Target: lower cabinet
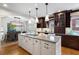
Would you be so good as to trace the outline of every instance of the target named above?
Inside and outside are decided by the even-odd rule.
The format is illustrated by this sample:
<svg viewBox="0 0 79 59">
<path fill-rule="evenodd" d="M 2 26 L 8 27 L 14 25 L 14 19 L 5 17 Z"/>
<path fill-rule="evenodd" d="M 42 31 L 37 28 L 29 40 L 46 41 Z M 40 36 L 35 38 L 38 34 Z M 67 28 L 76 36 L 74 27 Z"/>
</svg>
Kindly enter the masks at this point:
<svg viewBox="0 0 79 59">
<path fill-rule="evenodd" d="M 57 46 L 56 42 L 52 43 L 54 42 L 42 41 L 44 40 L 35 39 L 30 37 L 24 36 L 19 35 L 18 38 L 19 36 L 19 46 L 20 46 L 30 53 L 34 55 L 55 55 L 56 54 L 56 50 L 60 49 L 58 48 L 56 48 L 56 44 Z"/>
<path fill-rule="evenodd" d="M 33 53 L 33 48 L 34 50 L 33 45 L 33 39 L 31 38 L 29 38 L 28 41 L 29 46 L 28 47 L 29 50 L 27 51 L 30 52 L 32 55 Z M 27 48 L 26 47 L 26 49 L 27 49 Z"/>
<path fill-rule="evenodd" d="M 69 35 L 62 35 L 62 46 L 74 49 L 79 50 L 79 36 Z"/>
<path fill-rule="evenodd" d="M 24 44 L 25 37 L 21 35 L 18 35 L 18 40 L 19 46 L 24 47 L 25 47 Z"/>
<path fill-rule="evenodd" d="M 34 39 L 34 43 L 33 50 L 33 55 L 40 55 L 40 40 Z"/>
<path fill-rule="evenodd" d="M 29 38 L 27 37 L 25 37 L 25 41 L 24 45 L 25 43 L 25 48 L 24 49 L 28 51 L 29 51 Z"/>
<path fill-rule="evenodd" d="M 48 55 L 55 54 L 55 47 L 52 49 L 53 46 L 51 45 L 54 45 L 49 42 L 41 41 L 41 55 Z"/>
<path fill-rule="evenodd" d="M 18 35 L 18 43 L 20 47 L 22 45 L 21 40 L 22 42 L 22 38 L 21 35 Z"/>
<path fill-rule="evenodd" d="M 33 39 L 28 37 L 25 37 L 25 44 L 24 42 L 25 46 L 25 50 L 26 50 L 32 54 L 33 52 Z"/>
</svg>

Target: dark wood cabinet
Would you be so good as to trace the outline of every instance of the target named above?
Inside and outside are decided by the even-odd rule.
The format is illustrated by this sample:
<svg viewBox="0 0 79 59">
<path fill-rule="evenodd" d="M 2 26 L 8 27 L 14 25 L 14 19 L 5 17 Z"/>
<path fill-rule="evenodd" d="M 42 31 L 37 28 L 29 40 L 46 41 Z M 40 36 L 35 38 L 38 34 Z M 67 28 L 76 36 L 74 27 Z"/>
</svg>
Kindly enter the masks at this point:
<svg viewBox="0 0 79 59">
<path fill-rule="evenodd" d="M 41 28 L 41 24 L 39 23 L 37 23 L 37 28 Z"/>
<path fill-rule="evenodd" d="M 45 21 L 45 17 L 40 17 L 38 18 L 39 22 L 38 24 L 37 22 L 37 28 L 48 28 L 49 26 L 49 21 L 53 20 L 54 20 L 54 18 L 52 14 L 50 17 L 49 15 L 49 19 L 51 20 L 47 21 Z"/>
<path fill-rule="evenodd" d="M 62 35 L 62 46 L 63 46 L 75 49 L 79 50 L 79 36 L 66 35 Z"/>
<path fill-rule="evenodd" d="M 37 28 L 46 28 L 46 26 L 45 17 L 39 17 L 38 20 L 39 18 L 39 23 L 37 23 Z"/>
<path fill-rule="evenodd" d="M 61 14 L 56 14 L 55 17 L 55 27 L 65 27 L 65 25 L 64 14 L 63 13 Z"/>
<path fill-rule="evenodd" d="M 55 24 L 54 22 L 55 26 L 54 30 L 55 28 L 55 31 L 53 32 L 57 33 L 61 33 L 65 34 L 65 29 L 66 27 L 70 27 L 70 12 L 68 11 L 61 11 L 63 12 L 54 13 Z"/>
<path fill-rule="evenodd" d="M 68 11 L 63 11 L 55 13 L 54 12 L 54 16 L 55 22 L 54 31 L 56 35 L 60 35 L 62 38 L 61 39 L 62 43 L 61 41 L 62 46 L 70 48 L 79 50 L 79 36 L 71 35 L 66 34 L 68 35 L 65 34 L 65 30 L 68 26 L 69 29 L 70 25 L 71 18 L 70 14 L 74 12 L 79 11 L 79 10 L 71 11 L 73 10 L 66 10 Z M 74 28 L 75 30 L 75 27 Z"/>
</svg>

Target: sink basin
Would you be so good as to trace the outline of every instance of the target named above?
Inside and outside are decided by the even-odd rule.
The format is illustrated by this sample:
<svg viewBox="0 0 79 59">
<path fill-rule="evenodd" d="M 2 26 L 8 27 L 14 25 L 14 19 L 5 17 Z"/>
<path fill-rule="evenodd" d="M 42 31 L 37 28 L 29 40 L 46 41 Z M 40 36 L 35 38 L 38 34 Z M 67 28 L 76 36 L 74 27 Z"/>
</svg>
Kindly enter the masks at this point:
<svg viewBox="0 0 79 59">
<path fill-rule="evenodd" d="M 26 35 L 26 33 L 19 33 L 22 35 Z"/>
</svg>

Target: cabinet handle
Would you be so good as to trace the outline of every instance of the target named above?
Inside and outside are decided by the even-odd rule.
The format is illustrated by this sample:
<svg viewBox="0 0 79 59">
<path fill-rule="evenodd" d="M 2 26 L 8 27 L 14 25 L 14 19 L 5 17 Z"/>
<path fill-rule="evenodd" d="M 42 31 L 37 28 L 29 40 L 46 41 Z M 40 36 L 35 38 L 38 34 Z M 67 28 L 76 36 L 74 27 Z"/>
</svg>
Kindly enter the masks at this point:
<svg viewBox="0 0 79 59">
<path fill-rule="evenodd" d="M 44 44 L 46 44 L 45 42 Z"/>
<path fill-rule="evenodd" d="M 49 45 L 50 44 L 44 43 L 45 45 Z"/>
<path fill-rule="evenodd" d="M 50 44 L 45 44 L 48 45 Z"/>
<path fill-rule="evenodd" d="M 37 39 L 36 42 L 38 42 Z"/>
<path fill-rule="evenodd" d="M 44 48 L 48 49 L 47 45 L 46 47 L 45 45 Z"/>
</svg>

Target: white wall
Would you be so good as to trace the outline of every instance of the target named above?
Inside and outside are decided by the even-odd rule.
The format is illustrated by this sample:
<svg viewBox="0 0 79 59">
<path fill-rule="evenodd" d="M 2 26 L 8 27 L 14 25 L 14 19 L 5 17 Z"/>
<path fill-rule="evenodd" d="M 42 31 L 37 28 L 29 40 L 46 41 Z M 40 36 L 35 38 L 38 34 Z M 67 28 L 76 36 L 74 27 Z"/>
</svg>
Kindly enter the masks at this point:
<svg viewBox="0 0 79 59">
<path fill-rule="evenodd" d="M 6 16 L 15 16 L 15 14 L 6 10 L 5 10 L 1 8 L 0 9 L 0 25 L 4 26 L 3 27 L 4 32 L 6 33 L 7 31 L 7 23 Z M 9 20 L 8 19 L 8 21 L 9 21 Z"/>
<path fill-rule="evenodd" d="M 13 20 L 15 20 L 9 17 L 19 16 L 25 19 L 22 19 L 23 22 L 23 20 L 26 21 L 29 19 L 27 18 L 26 18 L 15 13 L 4 9 L 0 8 L 0 23 L 3 27 L 3 29 L 6 35 L 7 31 L 7 23 L 8 23 Z"/>
</svg>

